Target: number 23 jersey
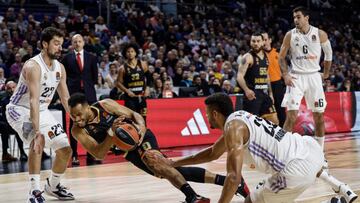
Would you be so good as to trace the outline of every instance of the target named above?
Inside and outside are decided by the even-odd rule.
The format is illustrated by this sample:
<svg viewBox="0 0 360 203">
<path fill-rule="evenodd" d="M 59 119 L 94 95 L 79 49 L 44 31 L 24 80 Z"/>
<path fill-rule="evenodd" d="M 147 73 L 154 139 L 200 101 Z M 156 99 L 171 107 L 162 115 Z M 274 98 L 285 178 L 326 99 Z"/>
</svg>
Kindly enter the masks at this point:
<svg viewBox="0 0 360 203">
<path fill-rule="evenodd" d="M 231 114 L 228 118 L 225 124 L 233 120 L 241 120 L 246 124 L 249 130 L 249 138 L 248 142 L 244 144 L 245 149 L 244 158 L 244 163 L 249 165 L 251 164 L 255 164 L 256 170 L 263 172 L 272 174 L 280 172 L 291 161 L 295 159 L 302 159 L 306 158 L 308 154 L 308 150 L 301 135 L 294 133 L 287 132 L 280 127 L 267 120 L 251 114 L 245 111 L 238 111 Z"/>
<path fill-rule="evenodd" d="M 60 64 L 57 60 L 53 60 L 51 69 L 48 68 L 43 59 L 41 53 L 28 60 L 33 60 L 39 65 L 40 69 L 41 78 L 40 79 L 40 91 L 39 89 L 40 96 L 39 100 L 40 104 L 40 111 L 47 109 L 54 95 L 61 78 L 62 77 L 61 72 L 61 68 Z M 11 104 L 25 107 L 30 109 L 30 92 L 29 88 L 28 83 L 32 83 L 34 81 L 26 81 L 24 77 L 24 73 L 22 70 L 17 87 L 10 100 Z"/>
</svg>

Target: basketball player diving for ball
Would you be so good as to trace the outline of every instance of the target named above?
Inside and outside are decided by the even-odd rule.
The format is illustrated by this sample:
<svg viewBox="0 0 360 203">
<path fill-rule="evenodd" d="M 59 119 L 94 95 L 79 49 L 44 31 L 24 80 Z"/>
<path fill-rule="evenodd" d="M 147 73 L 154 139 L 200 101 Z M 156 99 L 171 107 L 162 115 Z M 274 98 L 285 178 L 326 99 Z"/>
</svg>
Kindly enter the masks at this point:
<svg viewBox="0 0 360 203">
<path fill-rule="evenodd" d="M 71 115 L 74 120 L 74 125 L 72 129 L 72 134 L 76 140 L 80 142 L 85 149 L 97 159 L 103 159 L 114 143 L 109 129 L 116 129 L 122 122 L 130 120 L 139 130 L 140 138 L 140 142 L 134 150 L 126 152 L 125 158 L 137 167 L 151 175 L 167 179 L 170 183 L 183 192 L 186 197 L 185 203 L 206 203 L 211 201 L 209 199 L 199 196 L 195 192 L 187 182 L 188 181 L 203 183 L 213 183 L 219 185 L 224 185 L 225 176 L 214 174 L 200 167 L 179 167 L 175 168 L 169 165 L 169 161 L 159 150 L 158 144 L 154 134 L 145 126 L 145 122 L 141 115 L 125 107 L 110 99 L 104 99 L 92 105 L 88 104 L 84 94 L 80 93 L 76 93 L 71 96 L 68 102 Z M 245 197 L 250 193 L 243 179 L 239 184 L 238 189 L 232 194 L 241 195 Z"/>
</svg>

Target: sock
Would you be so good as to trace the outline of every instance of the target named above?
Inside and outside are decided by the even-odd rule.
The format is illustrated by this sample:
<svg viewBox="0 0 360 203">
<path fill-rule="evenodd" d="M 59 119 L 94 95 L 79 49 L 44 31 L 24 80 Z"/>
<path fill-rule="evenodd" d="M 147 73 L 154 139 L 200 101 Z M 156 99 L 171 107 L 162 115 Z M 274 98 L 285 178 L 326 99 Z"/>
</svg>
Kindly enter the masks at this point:
<svg viewBox="0 0 360 203">
<path fill-rule="evenodd" d="M 56 190 L 56 186 L 60 183 L 61 176 L 64 174 L 54 173 L 52 170 L 51 175 L 49 179 L 50 186 L 52 190 Z"/>
<path fill-rule="evenodd" d="M 213 182 L 217 185 L 219 185 L 223 186 L 225 181 L 226 176 L 225 178 L 225 176 L 216 174 L 215 178 L 215 182 Z"/>
<path fill-rule="evenodd" d="M 316 136 L 314 137 L 317 142 L 318 142 L 322 149 L 324 149 L 324 146 L 325 136 L 319 137 L 320 136 Z"/>
<path fill-rule="evenodd" d="M 334 177 L 329 174 L 328 172 L 324 171 L 322 171 L 321 175 L 318 177 L 321 179 L 331 186 L 335 191 L 336 192 L 338 192 L 340 187 L 340 185 L 344 184 L 344 183 L 338 180 Z"/>
<path fill-rule="evenodd" d="M 40 174 L 29 174 L 30 188 L 30 192 L 32 192 L 34 190 L 40 190 Z"/>
<path fill-rule="evenodd" d="M 182 185 L 180 189 L 181 191 L 182 192 L 183 192 L 186 197 L 186 201 L 189 201 L 193 199 L 197 194 L 195 192 L 187 182 L 186 184 Z"/>
<path fill-rule="evenodd" d="M 176 169 L 178 170 L 185 179 L 187 181 L 202 183 L 205 183 L 205 169 L 198 167 L 177 167 Z"/>
</svg>

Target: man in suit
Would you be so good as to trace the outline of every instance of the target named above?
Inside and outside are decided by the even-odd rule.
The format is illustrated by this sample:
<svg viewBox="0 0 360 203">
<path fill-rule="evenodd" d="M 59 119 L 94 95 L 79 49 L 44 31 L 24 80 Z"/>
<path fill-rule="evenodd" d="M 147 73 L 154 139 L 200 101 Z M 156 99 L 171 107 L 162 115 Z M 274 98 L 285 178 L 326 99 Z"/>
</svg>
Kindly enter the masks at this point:
<svg viewBox="0 0 360 203">
<path fill-rule="evenodd" d="M 93 55 L 83 49 L 84 45 L 84 41 L 83 37 L 79 34 L 75 34 L 72 38 L 72 44 L 74 51 L 70 52 L 63 58 L 62 62 L 65 67 L 67 75 L 67 83 L 70 95 L 75 93 L 80 92 L 85 93 L 88 103 L 93 103 L 97 101 L 95 88 L 94 86 L 97 82 L 98 73 L 97 62 L 97 58 Z M 75 165 L 79 165 L 77 150 L 77 141 L 71 135 L 71 129 L 70 132 L 70 141 L 71 147 L 73 151 L 72 164 Z M 92 160 L 88 154 L 87 160 L 88 162 Z M 72 120 L 70 120 L 70 130 L 73 124 Z"/>
</svg>

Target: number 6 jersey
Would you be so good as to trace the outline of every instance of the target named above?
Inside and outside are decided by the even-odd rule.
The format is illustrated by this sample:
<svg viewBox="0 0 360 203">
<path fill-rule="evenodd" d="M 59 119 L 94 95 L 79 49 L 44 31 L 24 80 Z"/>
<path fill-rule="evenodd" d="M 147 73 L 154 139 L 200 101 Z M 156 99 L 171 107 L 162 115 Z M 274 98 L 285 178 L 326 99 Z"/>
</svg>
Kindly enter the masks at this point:
<svg viewBox="0 0 360 203">
<path fill-rule="evenodd" d="M 231 114 L 226 121 L 225 125 L 229 122 L 235 120 L 241 120 L 246 124 L 249 130 L 249 138 L 248 142 L 244 144 L 245 149 L 244 158 L 244 163 L 249 164 L 255 164 L 256 170 L 273 174 L 279 172 L 291 161 L 295 159 L 302 159 L 306 158 L 308 154 L 308 150 L 302 136 L 296 133 L 287 132 L 280 127 L 264 119 L 251 114 L 245 111 L 238 111 Z"/>
<path fill-rule="evenodd" d="M 52 70 L 49 69 L 45 63 L 40 53 L 34 57 L 28 60 L 34 60 L 40 67 L 41 78 L 40 81 L 40 99 L 39 97 L 40 106 L 39 110 L 42 111 L 47 109 L 54 95 L 61 78 L 61 68 L 60 63 L 56 60 L 52 60 Z M 10 104 L 26 107 L 26 108 L 30 109 L 30 92 L 28 84 L 34 81 L 26 81 L 24 77 L 24 72 L 22 72 L 20 76 L 19 81 L 17 87 L 10 100 Z"/>
<path fill-rule="evenodd" d="M 291 56 L 291 69 L 297 73 L 312 73 L 317 72 L 321 69 L 319 64 L 321 55 L 321 49 L 319 33 L 319 29 L 310 25 L 310 30 L 305 34 L 301 33 L 298 29 L 295 28 L 291 30 L 290 50 Z"/>
</svg>

